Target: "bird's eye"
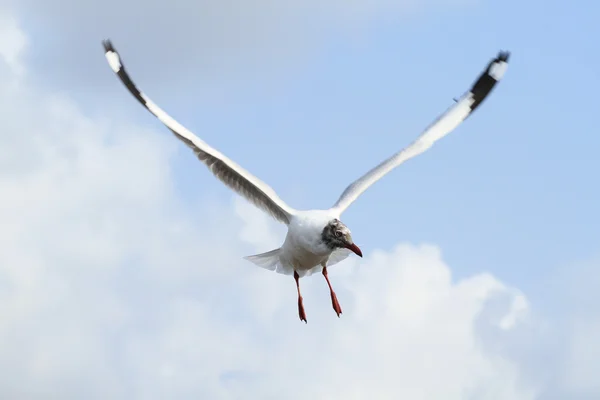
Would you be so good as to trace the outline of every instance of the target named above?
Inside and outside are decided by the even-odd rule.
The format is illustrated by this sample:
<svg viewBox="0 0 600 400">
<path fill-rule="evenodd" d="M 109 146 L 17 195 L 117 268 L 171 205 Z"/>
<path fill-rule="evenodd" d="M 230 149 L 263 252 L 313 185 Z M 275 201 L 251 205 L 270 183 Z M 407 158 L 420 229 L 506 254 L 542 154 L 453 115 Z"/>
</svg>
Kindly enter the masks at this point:
<svg viewBox="0 0 600 400">
<path fill-rule="evenodd" d="M 340 231 L 335 231 L 335 235 L 338 237 L 341 237 L 342 236 L 342 232 Z"/>
</svg>

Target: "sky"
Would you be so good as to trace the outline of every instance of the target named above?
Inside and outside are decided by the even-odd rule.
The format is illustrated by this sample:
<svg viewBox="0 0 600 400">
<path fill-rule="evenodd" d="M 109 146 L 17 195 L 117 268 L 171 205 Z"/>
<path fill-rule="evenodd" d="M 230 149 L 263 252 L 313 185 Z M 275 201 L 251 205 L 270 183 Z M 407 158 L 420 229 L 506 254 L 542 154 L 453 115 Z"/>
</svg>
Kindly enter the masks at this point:
<svg viewBox="0 0 600 400">
<path fill-rule="evenodd" d="M 600 294 L 600 197 L 597 123 L 600 54 L 595 50 L 600 6 L 593 2 L 454 0 L 309 0 L 280 3 L 265 1 L 150 1 L 0 0 L 0 97 L 4 127 L 0 132 L 0 380 L 0 398 L 123 399 L 354 398 L 583 400 L 600 398 L 597 372 L 600 368 Z M 107 65 L 100 43 L 110 37 L 137 85 L 159 105 L 202 138 L 272 186 L 289 205 L 298 209 L 329 208 L 349 183 L 412 140 L 470 86 L 498 50 L 511 50 L 509 70 L 482 106 L 457 129 L 425 153 L 402 165 L 365 192 L 342 217 L 365 256 L 340 262 L 328 272 L 344 312 L 339 320 L 332 309 L 326 284 L 318 274 L 301 281 L 308 324 L 299 322 L 294 280 L 254 266 L 241 257 L 279 247 L 286 229 L 220 184 L 194 156 L 132 98 Z"/>
</svg>

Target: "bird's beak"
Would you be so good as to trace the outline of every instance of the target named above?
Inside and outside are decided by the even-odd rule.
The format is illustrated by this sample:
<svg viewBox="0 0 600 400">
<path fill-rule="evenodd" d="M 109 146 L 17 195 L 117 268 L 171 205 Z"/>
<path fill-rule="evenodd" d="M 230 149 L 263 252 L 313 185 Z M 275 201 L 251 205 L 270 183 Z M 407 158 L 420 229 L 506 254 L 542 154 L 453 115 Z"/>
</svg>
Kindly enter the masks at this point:
<svg viewBox="0 0 600 400">
<path fill-rule="evenodd" d="M 355 244 L 353 243 L 346 246 L 346 247 L 360 257 L 363 257 L 362 252 L 358 246 Z"/>
</svg>

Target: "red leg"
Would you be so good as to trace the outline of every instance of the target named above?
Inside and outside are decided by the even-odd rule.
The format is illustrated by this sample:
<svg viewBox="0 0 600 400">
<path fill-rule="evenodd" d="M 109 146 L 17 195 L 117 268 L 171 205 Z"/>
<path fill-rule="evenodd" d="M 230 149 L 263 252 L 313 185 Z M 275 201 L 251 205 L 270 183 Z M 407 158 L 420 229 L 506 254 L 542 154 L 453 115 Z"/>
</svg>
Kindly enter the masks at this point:
<svg viewBox="0 0 600 400">
<path fill-rule="evenodd" d="M 298 304 L 299 316 L 300 320 L 305 322 L 306 323 L 307 323 L 305 311 L 303 305 L 303 299 L 300 292 L 299 281 L 299 277 L 298 273 L 294 270 L 294 278 L 296 283 L 298 294 Z"/>
<path fill-rule="evenodd" d="M 327 268 L 323 267 L 322 273 L 324 276 L 326 280 L 330 290 L 331 297 L 333 309 L 334 309 L 338 317 L 342 314 L 342 310 L 337 299 L 337 297 L 334 291 L 328 278 Z"/>
</svg>

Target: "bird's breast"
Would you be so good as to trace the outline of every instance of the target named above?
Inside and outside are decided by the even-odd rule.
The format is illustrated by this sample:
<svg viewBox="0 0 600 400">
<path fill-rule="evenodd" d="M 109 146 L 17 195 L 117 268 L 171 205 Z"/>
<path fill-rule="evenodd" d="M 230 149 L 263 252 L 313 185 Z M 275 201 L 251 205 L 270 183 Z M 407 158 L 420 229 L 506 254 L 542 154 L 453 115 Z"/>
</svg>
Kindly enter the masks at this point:
<svg viewBox="0 0 600 400">
<path fill-rule="evenodd" d="M 322 228 L 308 224 L 298 224 L 296 225 L 291 225 L 282 248 L 283 252 L 282 256 L 293 268 L 303 270 L 310 269 L 320 264 L 328 258 L 332 251 L 322 243 L 321 236 Z"/>
</svg>

